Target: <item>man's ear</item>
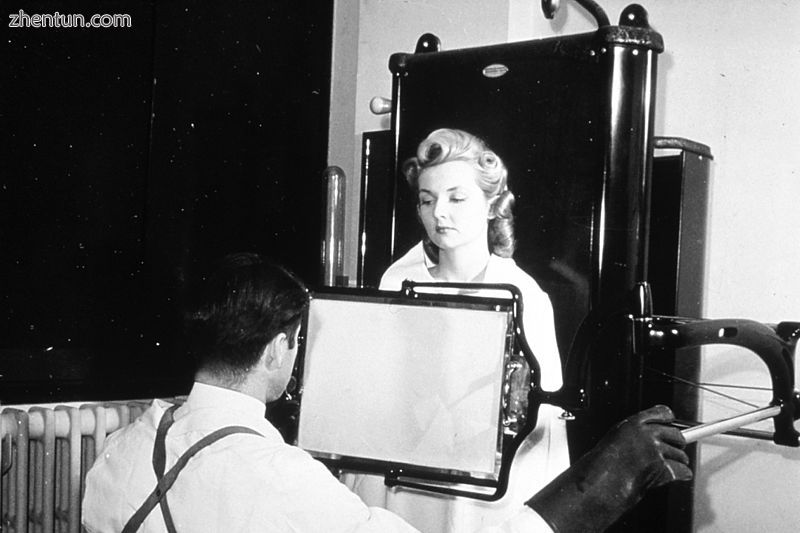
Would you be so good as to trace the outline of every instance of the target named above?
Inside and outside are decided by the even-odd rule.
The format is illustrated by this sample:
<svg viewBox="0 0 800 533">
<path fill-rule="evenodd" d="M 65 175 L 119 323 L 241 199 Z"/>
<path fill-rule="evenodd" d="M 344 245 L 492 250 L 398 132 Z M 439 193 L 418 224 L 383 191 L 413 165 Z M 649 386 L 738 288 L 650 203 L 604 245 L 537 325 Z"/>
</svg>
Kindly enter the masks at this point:
<svg viewBox="0 0 800 533">
<path fill-rule="evenodd" d="M 289 345 L 289 339 L 285 332 L 280 332 L 268 343 L 262 355 L 263 364 L 266 369 L 272 371 L 279 369 L 283 366 L 284 361 L 287 354 L 290 350 Z"/>
</svg>

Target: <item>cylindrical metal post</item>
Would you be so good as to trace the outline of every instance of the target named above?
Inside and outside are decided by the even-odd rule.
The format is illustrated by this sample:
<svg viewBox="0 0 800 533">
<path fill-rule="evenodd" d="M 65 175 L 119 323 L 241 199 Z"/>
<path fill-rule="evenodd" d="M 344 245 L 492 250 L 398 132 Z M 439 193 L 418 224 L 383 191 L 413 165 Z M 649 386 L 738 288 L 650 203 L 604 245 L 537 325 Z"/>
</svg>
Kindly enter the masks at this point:
<svg viewBox="0 0 800 533">
<path fill-rule="evenodd" d="M 344 171 L 338 166 L 329 166 L 324 173 L 324 183 L 326 194 L 325 226 L 322 247 L 323 284 L 327 286 L 345 286 L 349 283 L 344 273 L 344 236 L 346 177 Z"/>
</svg>

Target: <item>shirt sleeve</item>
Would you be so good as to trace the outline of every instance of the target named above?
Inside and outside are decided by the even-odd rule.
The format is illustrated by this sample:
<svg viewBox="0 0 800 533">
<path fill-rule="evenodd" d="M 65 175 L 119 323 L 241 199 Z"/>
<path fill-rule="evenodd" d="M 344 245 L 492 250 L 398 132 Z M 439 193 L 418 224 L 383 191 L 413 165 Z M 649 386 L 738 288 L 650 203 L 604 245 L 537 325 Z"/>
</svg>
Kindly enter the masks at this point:
<svg viewBox="0 0 800 533">
<path fill-rule="evenodd" d="M 265 472 L 272 478 L 258 481 L 263 493 L 270 492 L 263 500 L 272 504 L 258 509 L 251 528 L 245 529 L 255 531 L 315 531 L 335 533 L 420 533 L 398 516 L 384 509 L 368 506 L 330 473 L 324 465 L 301 450 L 288 448 L 274 458 Z M 251 467 L 259 463 L 251 462 Z"/>
<path fill-rule="evenodd" d="M 527 506 L 523 506 L 522 510 L 499 526 L 487 527 L 482 529 L 477 533 L 555 533 L 549 525 L 536 511 Z"/>
<path fill-rule="evenodd" d="M 303 482 L 311 484 L 305 501 L 308 506 L 303 511 L 304 518 L 310 518 L 313 523 L 309 528 L 296 528 L 303 531 L 313 531 L 365 533 L 421 533 L 397 515 L 382 508 L 366 506 L 359 498 L 331 475 L 320 462 L 313 461 L 314 465 L 300 477 L 310 476 Z M 476 533 L 554 533 L 552 529 L 539 514 L 524 504 L 519 511 L 500 525 L 492 527 L 476 528 Z M 321 524 L 328 524 L 322 529 L 318 529 Z M 299 525 L 293 521 L 291 525 Z"/>
<path fill-rule="evenodd" d="M 396 275 L 391 266 L 387 270 L 382 276 L 379 285 L 379 290 L 399 290 L 401 286 L 403 280 Z"/>
<path fill-rule="evenodd" d="M 349 532 L 356 533 L 421 533 L 397 515 L 383 508 L 369 507 L 356 495 L 340 482 L 320 463 L 301 450 L 296 450 L 290 460 L 282 462 L 288 467 L 287 473 L 293 472 L 288 488 L 294 502 L 300 501 L 304 502 L 297 510 L 298 516 L 290 517 L 290 525 L 301 531 Z M 552 529 L 541 516 L 528 506 L 522 505 L 520 510 L 500 525 L 492 527 L 476 528 L 476 533 L 553 533 Z M 294 499 L 299 496 L 302 500 Z"/>
<path fill-rule="evenodd" d="M 400 290 L 403 282 L 407 279 L 418 281 L 425 281 L 427 276 L 427 267 L 425 261 L 425 256 L 421 241 L 413 247 L 403 256 L 388 267 L 381 278 L 379 286 L 380 290 Z"/>
<path fill-rule="evenodd" d="M 542 389 L 549 391 L 560 389 L 563 383 L 561 358 L 555 333 L 555 325 L 553 308 L 549 297 L 531 278 L 528 283 L 522 284 L 524 309 L 523 324 L 526 336 L 532 350 L 540 365 L 542 373 Z"/>
</svg>

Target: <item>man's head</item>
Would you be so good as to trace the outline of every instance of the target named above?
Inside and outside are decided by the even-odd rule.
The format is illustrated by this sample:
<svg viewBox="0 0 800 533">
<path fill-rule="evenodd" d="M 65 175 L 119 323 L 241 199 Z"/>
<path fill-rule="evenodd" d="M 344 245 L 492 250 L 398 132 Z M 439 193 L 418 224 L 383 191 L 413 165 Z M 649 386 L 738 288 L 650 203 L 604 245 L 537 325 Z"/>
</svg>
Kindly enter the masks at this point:
<svg viewBox="0 0 800 533">
<path fill-rule="evenodd" d="M 264 260 L 255 254 L 242 253 L 226 256 L 214 272 L 200 281 L 186 318 L 189 345 L 197 363 L 197 373 L 219 385 L 239 389 L 256 375 L 266 388 L 266 401 L 276 399 L 283 391 L 290 376 L 297 349 L 297 335 L 303 314 L 308 304 L 308 293 L 302 282 L 284 268 Z"/>
</svg>

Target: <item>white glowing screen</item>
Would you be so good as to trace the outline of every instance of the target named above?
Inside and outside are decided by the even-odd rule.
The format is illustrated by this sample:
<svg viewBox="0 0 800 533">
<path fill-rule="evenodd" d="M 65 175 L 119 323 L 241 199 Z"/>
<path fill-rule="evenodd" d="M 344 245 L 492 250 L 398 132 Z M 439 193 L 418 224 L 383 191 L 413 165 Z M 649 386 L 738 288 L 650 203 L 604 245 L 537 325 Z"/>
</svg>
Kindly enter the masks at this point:
<svg viewBox="0 0 800 533">
<path fill-rule="evenodd" d="M 508 312 L 480 309 L 421 306 L 380 302 L 339 300 L 314 298 L 311 303 L 307 330 L 301 407 L 298 432 L 298 445 L 311 452 L 408 464 L 423 467 L 495 475 L 500 428 L 500 411 Z"/>
</svg>

